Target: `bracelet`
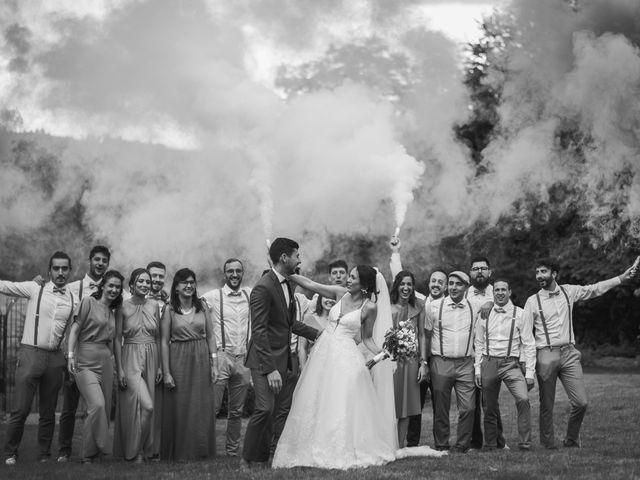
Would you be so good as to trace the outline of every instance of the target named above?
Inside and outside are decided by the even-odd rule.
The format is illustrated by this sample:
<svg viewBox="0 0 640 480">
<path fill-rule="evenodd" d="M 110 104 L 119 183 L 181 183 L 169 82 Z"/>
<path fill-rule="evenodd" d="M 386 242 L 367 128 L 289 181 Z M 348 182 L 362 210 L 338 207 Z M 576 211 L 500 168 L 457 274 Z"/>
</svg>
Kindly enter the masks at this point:
<svg viewBox="0 0 640 480">
<path fill-rule="evenodd" d="M 73 351 L 69 351 L 67 357 L 69 358 L 73 358 L 75 357 L 75 353 Z"/>
<path fill-rule="evenodd" d="M 210 356 L 212 359 L 216 359 L 218 357 L 217 353 L 211 353 Z"/>
</svg>

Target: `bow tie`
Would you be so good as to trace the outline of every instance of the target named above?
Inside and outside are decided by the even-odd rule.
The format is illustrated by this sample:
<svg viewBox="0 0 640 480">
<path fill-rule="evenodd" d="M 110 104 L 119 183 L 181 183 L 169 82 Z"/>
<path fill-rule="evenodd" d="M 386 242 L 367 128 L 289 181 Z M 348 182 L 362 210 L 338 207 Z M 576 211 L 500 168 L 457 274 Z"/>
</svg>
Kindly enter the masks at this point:
<svg viewBox="0 0 640 480">
<path fill-rule="evenodd" d="M 64 295 L 66 292 L 66 288 L 64 287 L 53 287 L 53 293 L 58 293 Z"/>
<path fill-rule="evenodd" d="M 462 303 L 451 303 L 450 305 L 452 309 L 454 309 L 458 308 L 462 309 L 466 306 Z"/>
<path fill-rule="evenodd" d="M 485 291 L 477 289 L 474 288 L 474 295 L 484 295 Z"/>
<path fill-rule="evenodd" d="M 241 292 L 239 291 L 231 291 L 227 294 L 230 296 L 241 296 Z"/>
<path fill-rule="evenodd" d="M 500 307 L 496 307 L 495 309 L 494 307 L 494 311 L 497 313 L 506 313 L 506 310 L 505 309 Z"/>
<path fill-rule="evenodd" d="M 549 292 L 548 295 L 550 297 L 558 296 L 560 293 L 559 289 L 558 291 L 553 292 Z"/>
<path fill-rule="evenodd" d="M 100 283 L 95 283 L 91 282 L 89 285 L 89 289 L 96 289 L 102 284 Z"/>
</svg>

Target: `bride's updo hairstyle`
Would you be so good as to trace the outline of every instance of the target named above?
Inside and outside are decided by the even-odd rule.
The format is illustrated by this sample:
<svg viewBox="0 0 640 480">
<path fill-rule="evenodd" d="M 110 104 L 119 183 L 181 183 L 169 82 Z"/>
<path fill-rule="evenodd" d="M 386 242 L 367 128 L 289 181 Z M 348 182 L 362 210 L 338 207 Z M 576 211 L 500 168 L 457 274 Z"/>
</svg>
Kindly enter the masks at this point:
<svg viewBox="0 0 640 480">
<path fill-rule="evenodd" d="M 365 296 L 370 300 L 374 294 L 377 296 L 379 292 L 376 288 L 376 279 L 377 271 L 372 267 L 368 265 L 359 265 L 355 267 L 358 273 L 360 283 L 363 290 Z"/>
</svg>

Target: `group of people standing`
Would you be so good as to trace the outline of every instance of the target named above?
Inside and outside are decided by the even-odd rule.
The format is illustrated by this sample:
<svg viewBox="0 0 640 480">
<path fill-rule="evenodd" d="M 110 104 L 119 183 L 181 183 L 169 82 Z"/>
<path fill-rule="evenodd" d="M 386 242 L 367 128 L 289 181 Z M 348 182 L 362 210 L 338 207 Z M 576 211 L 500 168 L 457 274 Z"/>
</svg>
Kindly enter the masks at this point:
<svg viewBox="0 0 640 480">
<path fill-rule="evenodd" d="M 60 418 L 58 463 L 70 460 L 76 412 L 81 396 L 88 410 L 82 428 L 81 462 L 92 463 L 106 454 L 136 462 L 151 460 L 185 461 L 209 458 L 215 454 L 215 420 L 227 392 L 226 455 L 240 456 L 242 469 L 265 465 L 272 458 L 274 467 L 309 466 L 328 468 L 347 468 L 383 464 L 397 458 L 399 446 L 417 447 L 421 434 L 421 413 L 430 390 L 434 415 L 433 431 L 435 450 L 449 450 L 449 414 L 452 389 L 456 392 L 459 421 L 454 451 L 465 452 L 470 448 L 506 448 L 497 397 L 503 382 L 515 398 L 518 415 L 519 449 L 531 448 L 529 393 L 537 374 L 540 397 L 540 441 L 545 448 L 555 448 L 552 414 L 557 377 L 562 380 L 572 405 L 564 446 L 580 446 L 579 430 L 588 404 L 571 320 L 574 302 L 598 296 L 637 275 L 633 266 L 617 277 L 587 286 L 557 285 L 558 266 L 547 260 L 534 266 L 540 291 L 528 299 L 524 309 L 511 304 L 509 280 L 498 278 L 489 284 L 492 273 L 487 258 L 475 258 L 467 272 L 435 270 L 428 280 L 429 296 L 418 294 L 414 274 L 402 269 L 399 239 L 392 239 L 391 271 L 394 276 L 390 293 L 380 272 L 364 264 L 349 270 L 345 261 L 331 263 L 328 286 L 299 275 L 299 245 L 293 240 L 278 237 L 269 248 L 271 266 L 252 289 L 243 285 L 244 266 L 240 259 L 230 258 L 223 264 L 224 286 L 199 295 L 196 273 L 186 267 L 175 272 L 169 294 L 164 291 L 166 267 L 157 260 L 133 271 L 126 282 L 123 274 L 109 268 L 111 257 L 108 247 L 96 246 L 89 253 L 89 272 L 79 281 L 67 283 L 73 267 L 69 255 L 56 251 L 49 260 L 49 278 L 23 282 L 0 281 L 0 293 L 29 299 L 17 364 L 15 404 L 7 429 L 4 453 L 6 465 L 16 464 L 25 421 L 37 389 L 39 393 L 38 460 L 49 460 L 58 394 L 63 389 L 63 406 Z M 383 337 L 391 327 L 410 340 L 413 352 L 391 364 L 382 350 Z M 255 405 L 240 452 L 241 418 L 250 384 L 254 385 Z M 114 390 L 116 403 L 113 441 L 109 429 Z M 294 289 L 297 285 L 317 294 L 311 299 Z M 414 450 L 408 454 L 430 455 L 432 451 Z"/>
</svg>

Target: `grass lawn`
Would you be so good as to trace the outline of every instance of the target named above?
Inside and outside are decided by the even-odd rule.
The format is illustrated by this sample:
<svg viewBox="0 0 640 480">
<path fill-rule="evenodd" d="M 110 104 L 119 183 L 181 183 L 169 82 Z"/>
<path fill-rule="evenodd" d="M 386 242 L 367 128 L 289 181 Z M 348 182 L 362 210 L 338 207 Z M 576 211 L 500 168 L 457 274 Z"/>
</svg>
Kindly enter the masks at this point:
<svg viewBox="0 0 640 480">
<path fill-rule="evenodd" d="M 531 392 L 533 433 L 533 449 L 529 452 L 520 452 L 515 448 L 517 439 L 515 406 L 511 396 L 503 389 L 501 396 L 501 408 L 507 441 L 514 449 L 507 451 L 477 452 L 465 454 L 454 454 L 441 458 L 404 459 L 385 466 L 344 472 L 309 469 L 275 470 L 254 470 L 247 474 L 238 474 L 237 469 L 238 459 L 221 456 L 212 461 L 185 464 L 151 463 L 140 465 L 117 461 L 105 460 L 101 464 L 81 465 L 77 456 L 68 464 L 47 463 L 41 464 L 35 462 L 36 426 L 26 426 L 18 465 L 11 467 L 0 465 L 0 479 L 43 479 L 58 478 L 81 479 L 89 478 L 152 479 L 223 479 L 243 478 L 266 479 L 392 479 L 428 478 L 433 479 L 509 479 L 513 478 L 586 479 L 640 479 L 640 374 L 626 373 L 598 373 L 586 375 L 589 409 L 582 430 L 583 449 L 561 449 L 549 452 L 538 446 L 538 410 L 537 388 Z M 562 441 L 569 409 L 568 401 L 559 382 L 555 413 L 556 437 Z M 430 408 L 427 404 L 423 421 L 423 443 L 432 445 Z M 219 431 L 218 451 L 223 452 L 223 431 L 227 422 L 219 421 L 217 427 Z M 78 421 L 74 443 L 75 455 L 81 446 Z M 3 442 L 6 424 L 0 424 Z M 58 446 L 54 440 L 54 452 Z"/>
</svg>

